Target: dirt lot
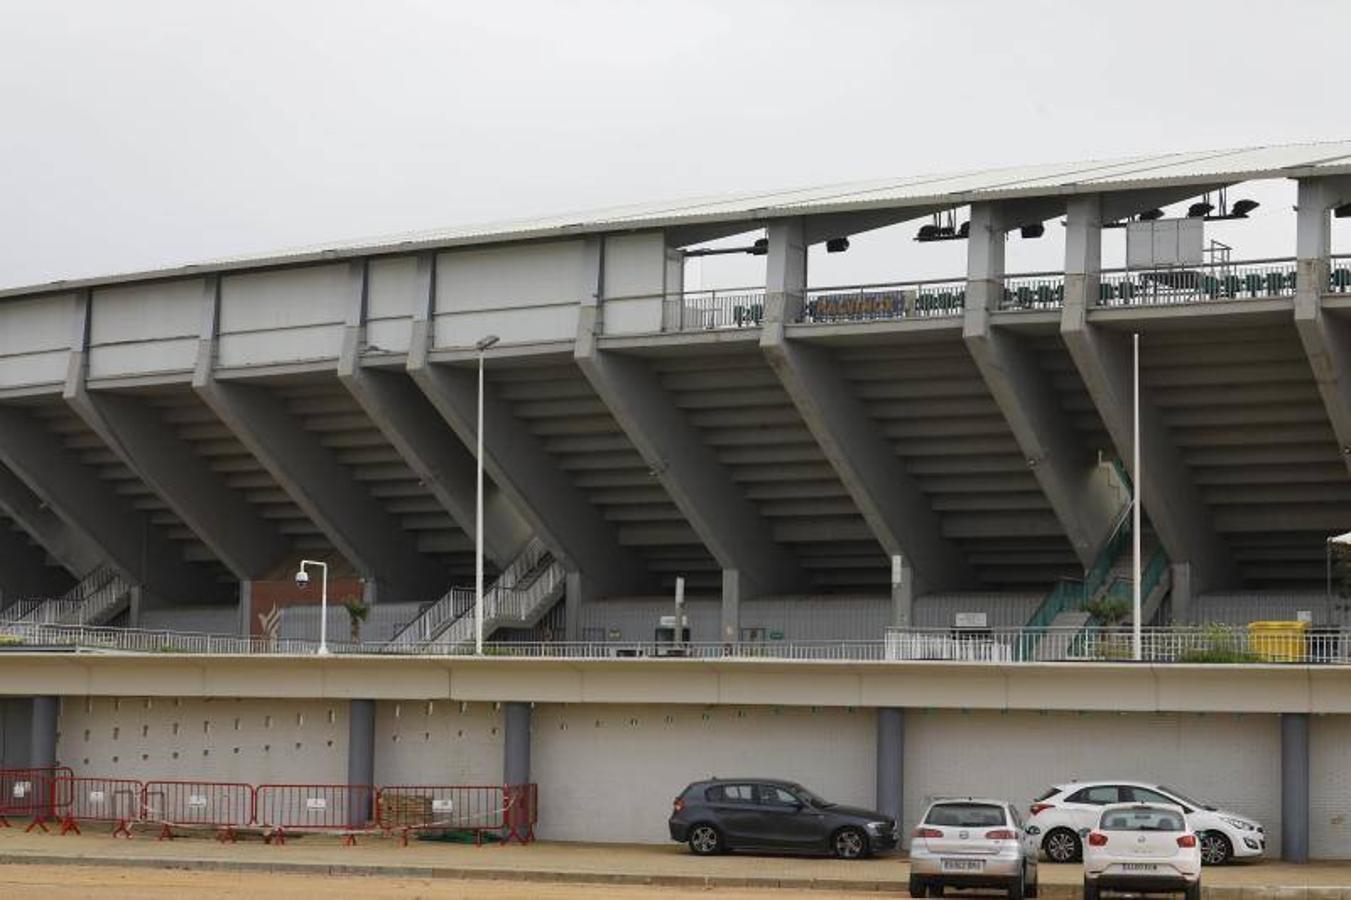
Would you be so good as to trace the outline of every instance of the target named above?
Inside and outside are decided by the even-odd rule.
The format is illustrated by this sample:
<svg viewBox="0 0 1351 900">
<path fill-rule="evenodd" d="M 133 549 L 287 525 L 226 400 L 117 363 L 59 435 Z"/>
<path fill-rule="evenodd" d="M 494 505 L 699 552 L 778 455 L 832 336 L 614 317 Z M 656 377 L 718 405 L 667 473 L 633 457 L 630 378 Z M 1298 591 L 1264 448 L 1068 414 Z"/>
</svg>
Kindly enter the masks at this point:
<svg viewBox="0 0 1351 900">
<path fill-rule="evenodd" d="M 710 889 L 633 886 L 568 885 L 434 879 L 329 876 L 325 874 L 291 875 L 120 868 L 18 865 L 0 866 L 0 896 L 39 896 L 61 900 L 93 897 L 123 900 L 191 897 L 195 900 L 242 897 L 306 900 L 316 896 L 320 880 L 325 900 L 355 900 L 437 898 L 460 900 L 575 900 L 670 900 L 690 896 L 763 900 L 772 897 L 809 897 L 815 900 L 876 900 L 879 894 L 820 891 Z"/>
</svg>

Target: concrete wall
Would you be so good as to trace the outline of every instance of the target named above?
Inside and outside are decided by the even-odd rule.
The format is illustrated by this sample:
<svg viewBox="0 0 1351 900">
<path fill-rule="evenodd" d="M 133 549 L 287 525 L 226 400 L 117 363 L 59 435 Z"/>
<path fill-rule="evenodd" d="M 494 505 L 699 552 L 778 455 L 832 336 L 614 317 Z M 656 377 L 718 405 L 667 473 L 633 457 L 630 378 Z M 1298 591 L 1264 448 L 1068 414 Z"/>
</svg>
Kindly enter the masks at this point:
<svg viewBox="0 0 1351 900">
<path fill-rule="evenodd" d="M 64 383 L 73 330 L 74 294 L 61 294 L 42 297 L 0 301 L 0 389 Z"/>
<path fill-rule="evenodd" d="M 382 351 L 406 352 L 410 344 L 412 312 L 425 304 L 425 298 L 421 297 L 417 279 L 417 260 L 411 257 L 371 260 L 368 270 L 367 297 L 367 344 Z"/>
<path fill-rule="evenodd" d="M 869 710 L 811 708 L 608 705 L 542 705 L 535 708 L 532 738 L 532 771 L 540 792 L 539 836 L 546 839 L 657 843 L 670 839 L 665 827 L 673 799 L 689 782 L 711 776 L 766 775 L 798 779 L 838 802 L 872 805 L 875 798 L 875 714 Z"/>
<path fill-rule="evenodd" d="M 1270 715 L 1065 713 L 911 710 L 906 719 L 905 742 L 904 819 L 907 831 L 913 827 L 927 798 L 945 795 L 986 795 L 1010 799 L 1024 809 L 1049 786 L 1074 780 L 1113 778 L 1161 782 L 1202 800 L 1257 818 L 1267 828 L 1270 847 L 1280 847 L 1280 745 L 1278 717 Z M 1351 795 L 1341 795 L 1342 809 Z"/>
<path fill-rule="evenodd" d="M 196 279 L 104 288 L 93 293 L 90 320 L 89 378 L 93 379 L 154 373 L 191 371 L 195 362 L 202 319 L 203 281 Z"/>
<path fill-rule="evenodd" d="M 382 701 L 376 706 L 375 781 L 383 785 L 412 784 L 501 785 L 503 778 L 503 755 L 502 714 L 500 707 L 492 703 L 460 703 L 449 701 Z"/>
<path fill-rule="evenodd" d="M 1315 858 L 1351 859 L 1351 787 L 1351 716 L 1316 716 L 1311 719 L 1310 738 L 1310 856 Z"/>
<path fill-rule="evenodd" d="M 608 237 L 605 242 L 604 279 L 604 330 L 607 335 L 655 333 L 662 331 L 663 296 L 669 290 L 679 290 L 678 286 L 667 286 L 667 253 L 664 236 L 658 233 Z"/>
<path fill-rule="evenodd" d="M 336 358 L 340 350 L 343 326 L 351 295 L 348 266 L 344 264 L 291 269 L 231 276 L 222 280 L 219 326 L 218 364 L 224 368 L 300 362 Z"/>
<path fill-rule="evenodd" d="M 343 701 L 245 699 L 241 698 L 99 698 L 65 697 L 61 704 L 57 756 L 59 764 L 71 767 L 75 774 L 117 778 L 311 783 L 346 782 L 348 732 L 347 703 Z"/>
<path fill-rule="evenodd" d="M 496 334 L 505 344 L 575 339 L 579 302 L 591 292 L 583 241 L 564 241 L 511 247 L 441 253 L 437 259 L 434 341 L 436 347 L 467 347 L 488 334 Z"/>
</svg>

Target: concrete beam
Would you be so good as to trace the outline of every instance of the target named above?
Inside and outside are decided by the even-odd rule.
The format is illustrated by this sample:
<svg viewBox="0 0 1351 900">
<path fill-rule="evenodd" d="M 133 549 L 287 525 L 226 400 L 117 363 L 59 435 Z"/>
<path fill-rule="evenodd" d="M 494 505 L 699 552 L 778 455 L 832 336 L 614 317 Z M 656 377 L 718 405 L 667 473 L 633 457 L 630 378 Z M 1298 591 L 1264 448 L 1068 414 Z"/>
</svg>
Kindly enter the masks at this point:
<svg viewBox="0 0 1351 900">
<path fill-rule="evenodd" d="M 233 490 L 154 410 L 130 396 L 87 390 L 88 296 L 79 300 L 77 335 L 72 351 L 63 396 L 67 404 L 140 479 L 152 488 L 238 579 L 262 577 L 281 560 L 288 543 L 270 522 L 259 515 L 238 491 Z"/>
<path fill-rule="evenodd" d="M 763 594 L 795 593 L 809 590 L 809 580 L 790 551 L 772 540 L 768 524 L 682 412 L 645 359 L 601 350 L 596 346 L 602 310 L 593 297 L 582 304 L 574 358 L 577 365 L 635 448 L 714 558 L 724 569 L 739 572 L 744 599 Z M 592 270 L 597 275 L 596 293 L 601 295 L 599 240 L 587 242 L 597 250 Z"/>
<path fill-rule="evenodd" d="M 94 570 L 103 560 L 101 552 L 96 544 L 84 534 L 74 529 L 61 518 L 19 478 L 4 466 L 0 464 L 0 508 L 11 518 L 56 561 L 78 581 Z"/>
<path fill-rule="evenodd" d="M 420 390 L 404 374 L 362 369 L 359 353 L 366 340 L 367 265 L 364 261 L 352 264 L 351 273 L 353 295 L 338 365 L 338 378 L 357 403 L 464 532 L 472 536 L 475 532 L 475 487 L 476 467 L 472 453 L 446 426 Z M 485 480 L 484 511 L 484 553 L 503 568 L 522 550 L 531 537 L 531 526 L 496 485 Z M 429 291 L 433 260 L 429 254 L 419 258 L 418 275 Z"/>
<path fill-rule="evenodd" d="M 264 388 L 216 379 L 213 368 L 217 330 L 214 311 L 218 306 L 218 282 L 208 278 L 207 312 L 192 384 L 195 392 L 357 569 L 377 585 L 377 597 L 417 602 L 431 599 L 444 588 L 445 577 L 439 566 L 418 552 L 400 526 L 320 441 L 299 426 L 281 400 Z"/>
<path fill-rule="evenodd" d="M 1006 232 L 1025 222 L 998 204 L 977 204 L 972 207 L 968 254 L 968 280 L 963 327 L 963 340 L 991 394 L 1010 427 L 1023 456 L 1062 526 L 1083 568 L 1090 568 L 1128 500 L 1093 454 L 1085 449 L 1069 418 L 1060 407 L 1052 385 L 1024 338 L 991 324 L 991 313 L 999 308 L 1004 289 Z"/>
<path fill-rule="evenodd" d="M 825 348 L 791 340 L 786 335 L 785 324 L 794 318 L 804 299 L 806 280 L 806 242 L 800 221 L 789 220 L 771 225 L 768 262 L 770 275 L 760 347 L 783 387 L 887 555 L 902 555 L 913 569 L 917 582 L 911 593 L 969 587 L 975 582 L 970 569 L 955 545 L 942 536 L 941 523 L 931 505 L 841 374 Z"/>
<path fill-rule="evenodd" d="M 26 536 L 0 520 L 0 593 L 6 602 L 22 598 L 33 598 L 58 596 L 71 586 L 71 580 L 62 568 L 48 564 L 46 552 L 30 543 Z"/>
<path fill-rule="evenodd" d="M 644 592 L 653 581 L 636 552 L 620 544 L 616 528 L 603 517 L 515 415 L 488 384 L 484 393 L 484 471 L 526 518 L 538 536 L 569 571 L 584 574 L 588 592 L 595 596 Z M 415 310 L 406 371 L 466 447 L 476 447 L 478 402 L 477 373 L 472 369 L 432 364 L 427 357 L 432 338 L 432 314 L 435 292 L 434 271 L 428 281 L 423 305 Z M 571 599 L 567 629 L 573 628 Z M 478 340 L 479 334 L 465 339 Z"/>
<path fill-rule="evenodd" d="M 1069 203 L 1066 252 L 1065 297 L 1060 334 L 1121 459 L 1133 459 L 1133 389 L 1130 335 L 1103 331 L 1087 322 L 1087 312 L 1098 296 L 1101 267 L 1101 200 L 1092 195 L 1073 198 Z M 1138 486 L 1144 508 L 1172 562 L 1190 562 L 1194 592 L 1221 589 L 1238 584 L 1238 573 L 1227 545 L 1216 530 L 1199 491 L 1157 408 L 1143 395 L 1140 412 L 1143 483 Z"/>
<path fill-rule="evenodd" d="M 1330 212 L 1334 207 L 1351 201 L 1351 178 L 1303 179 L 1298 182 L 1297 217 L 1297 275 L 1294 311 L 1296 329 L 1312 370 L 1322 400 L 1347 467 L 1351 472 L 1351 325 L 1344 319 L 1326 314 L 1321 303 L 1329 281 L 1331 243 L 1330 230 Z"/>
<path fill-rule="evenodd" d="M 0 407 L 0 461 L 20 477 L 47 507 L 57 512 L 61 519 L 99 548 L 99 555 L 118 569 L 128 580 L 145 586 L 151 593 L 163 598 L 191 602 L 213 596 L 218 590 L 204 570 L 186 563 L 179 547 L 165 537 L 117 491 L 62 445 L 60 438 L 21 408 Z"/>
</svg>

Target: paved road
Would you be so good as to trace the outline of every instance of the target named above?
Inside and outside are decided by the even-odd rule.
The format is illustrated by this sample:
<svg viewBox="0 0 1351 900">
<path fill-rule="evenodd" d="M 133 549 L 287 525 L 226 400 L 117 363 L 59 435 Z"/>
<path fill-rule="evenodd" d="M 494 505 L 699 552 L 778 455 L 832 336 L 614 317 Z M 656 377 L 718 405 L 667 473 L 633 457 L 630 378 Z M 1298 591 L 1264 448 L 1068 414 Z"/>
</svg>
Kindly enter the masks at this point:
<svg viewBox="0 0 1351 900">
<path fill-rule="evenodd" d="M 284 900 L 308 900 L 320 895 L 326 900 L 414 900 L 420 898 L 455 900 L 666 900 L 697 896 L 735 900 L 763 900 L 780 897 L 800 897 L 815 900 L 877 900 L 878 894 L 807 890 L 759 890 L 668 888 L 638 886 L 564 885 L 534 882 L 522 883 L 434 879 L 292 875 L 69 866 L 9 865 L 0 868 L 0 897 L 40 896 L 46 900 L 178 900 L 187 896 L 197 900 L 245 897 Z M 322 893 L 316 888 L 322 878 Z"/>
</svg>

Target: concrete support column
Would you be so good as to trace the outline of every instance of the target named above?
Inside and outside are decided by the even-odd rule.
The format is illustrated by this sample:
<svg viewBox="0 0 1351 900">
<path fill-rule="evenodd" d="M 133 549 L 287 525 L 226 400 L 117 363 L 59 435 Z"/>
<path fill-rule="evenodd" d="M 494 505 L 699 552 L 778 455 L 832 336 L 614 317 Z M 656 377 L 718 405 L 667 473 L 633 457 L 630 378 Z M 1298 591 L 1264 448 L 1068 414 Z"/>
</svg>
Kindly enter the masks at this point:
<svg viewBox="0 0 1351 900">
<path fill-rule="evenodd" d="M 39 696 L 32 699 L 32 721 L 30 735 L 29 765 L 34 768 L 54 768 L 57 760 L 57 737 L 60 699 L 54 696 Z"/>
<path fill-rule="evenodd" d="M 507 702 L 502 704 L 504 741 L 503 780 L 506 785 L 528 784 L 531 780 L 531 728 L 532 708 L 530 702 Z"/>
<path fill-rule="evenodd" d="M 720 634 L 722 643 L 737 643 L 740 639 L 740 603 L 745 587 L 743 578 L 740 572 L 734 569 L 722 569 L 722 594 L 720 616 Z"/>
<path fill-rule="evenodd" d="M 1171 624 L 1175 626 L 1182 626 L 1190 623 L 1192 600 L 1192 589 L 1191 566 L 1186 562 L 1180 562 L 1171 564 L 1171 583 L 1170 592 L 1171 614 Z"/>
<path fill-rule="evenodd" d="M 901 823 L 903 810 L 903 795 L 904 737 L 905 711 L 901 708 L 879 708 L 877 712 L 876 777 L 876 809 Z"/>
<path fill-rule="evenodd" d="M 349 702 L 349 729 L 347 783 L 353 785 L 374 785 L 375 715 L 375 701 L 367 699 L 354 699 Z M 348 821 L 352 826 L 358 827 L 370 821 L 372 814 L 369 797 L 354 794 L 350 800 Z"/>
<path fill-rule="evenodd" d="M 914 570 L 905 556 L 897 554 L 892 557 L 891 597 L 892 608 L 891 625 L 895 627 L 911 627 L 913 620 L 913 604 L 915 596 L 915 577 Z"/>
<path fill-rule="evenodd" d="M 592 583 L 581 572 L 568 571 L 565 578 L 564 641 L 573 642 L 582 640 L 582 610 L 584 605 L 594 599 Z"/>
<path fill-rule="evenodd" d="M 1287 862 L 1307 862 L 1309 851 L 1310 811 L 1309 803 L 1310 792 L 1309 713 L 1285 713 L 1280 715 L 1281 733 L 1281 803 L 1282 823 L 1281 858 Z"/>
<path fill-rule="evenodd" d="M 244 579 L 239 582 L 239 595 L 238 602 L 239 614 L 238 625 L 240 634 L 244 636 L 251 634 L 252 626 L 252 580 Z"/>
</svg>

